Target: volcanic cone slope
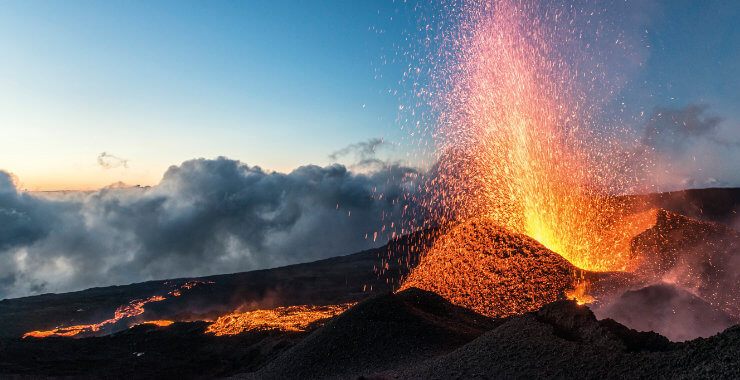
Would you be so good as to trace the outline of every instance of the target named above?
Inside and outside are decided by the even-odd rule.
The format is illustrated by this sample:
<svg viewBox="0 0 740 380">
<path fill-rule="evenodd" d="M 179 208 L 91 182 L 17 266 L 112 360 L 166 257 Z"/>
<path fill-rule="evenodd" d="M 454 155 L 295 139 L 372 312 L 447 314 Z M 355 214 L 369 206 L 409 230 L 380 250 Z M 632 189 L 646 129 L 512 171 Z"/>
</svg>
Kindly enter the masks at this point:
<svg viewBox="0 0 740 380">
<path fill-rule="evenodd" d="M 406 367 L 422 360 L 447 353 L 474 339 L 486 331 L 496 326 L 496 321 L 451 304 L 435 294 L 412 288 L 396 294 L 387 294 L 374 297 L 355 306 L 317 330 L 256 373 L 243 375 L 247 378 L 272 379 L 303 378 L 349 378 L 395 368 Z"/>
<path fill-rule="evenodd" d="M 609 319 L 598 321 L 587 307 L 577 305 L 572 301 L 559 301 L 548 305 L 536 312 L 510 318 L 506 322 L 453 352 L 398 371 L 383 373 L 379 378 L 425 379 L 512 378 L 624 379 L 629 378 L 689 378 L 736 379 L 740 372 L 740 326 L 735 326 L 709 339 L 698 339 L 685 343 L 672 343 L 655 332 L 644 333 L 629 329 Z"/>
<path fill-rule="evenodd" d="M 549 250 L 533 239 L 521 234 L 513 233 L 496 225 L 491 219 L 479 218 L 457 225 L 437 240 L 402 285 L 402 289 L 416 287 L 437 293 L 456 305 L 462 306 L 491 317 L 503 317 L 533 311 L 546 304 L 561 299 L 566 291 L 573 288 L 578 269 L 556 253 Z"/>
</svg>

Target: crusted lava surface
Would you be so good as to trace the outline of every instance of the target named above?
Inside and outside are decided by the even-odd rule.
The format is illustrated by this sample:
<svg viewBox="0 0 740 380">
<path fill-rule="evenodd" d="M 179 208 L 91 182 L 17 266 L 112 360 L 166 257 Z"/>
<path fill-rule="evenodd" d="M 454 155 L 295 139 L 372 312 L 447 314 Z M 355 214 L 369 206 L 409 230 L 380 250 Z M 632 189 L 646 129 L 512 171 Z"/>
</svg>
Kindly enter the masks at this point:
<svg viewBox="0 0 740 380">
<path fill-rule="evenodd" d="M 492 317 L 503 317 L 535 310 L 545 304 L 563 297 L 566 291 L 575 287 L 575 275 L 579 270 L 562 257 L 546 248 L 535 240 L 524 235 L 510 232 L 498 226 L 490 219 L 481 218 L 471 220 L 456 226 L 438 239 L 405 281 L 402 288 L 416 287 L 437 293 L 454 303 Z"/>
</svg>

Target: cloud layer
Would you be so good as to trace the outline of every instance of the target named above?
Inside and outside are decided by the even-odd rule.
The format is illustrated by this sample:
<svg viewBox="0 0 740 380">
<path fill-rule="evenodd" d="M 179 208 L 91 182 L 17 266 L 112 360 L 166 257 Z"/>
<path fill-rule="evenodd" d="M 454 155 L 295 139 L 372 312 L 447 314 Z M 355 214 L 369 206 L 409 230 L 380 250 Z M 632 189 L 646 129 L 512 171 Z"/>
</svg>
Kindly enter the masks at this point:
<svg viewBox="0 0 740 380">
<path fill-rule="evenodd" d="M 737 169 L 737 162 L 740 162 L 740 129 L 734 120 L 727 120 L 712 114 L 707 104 L 690 104 L 680 108 L 656 107 L 644 126 L 643 143 L 655 151 L 655 169 L 650 175 L 660 190 L 676 190 L 680 189 L 740 185 L 740 175 Z"/>
<path fill-rule="evenodd" d="M 214 160 L 198 159 L 170 167 L 159 184 L 150 188 L 108 188 L 93 192 L 41 195 L 18 191 L 9 173 L 0 173 L 0 299 L 53 291 L 66 291 L 94 286 L 135 282 L 144 280 L 242 271 L 270 267 L 346 254 L 379 245 L 394 232 L 401 233 L 402 215 L 410 205 L 408 197 L 418 186 L 419 174 L 416 170 L 397 165 L 362 174 L 352 173 L 342 165 L 301 167 L 288 174 L 267 172 L 230 159 L 219 158 Z M 380 233 L 374 242 L 374 232 Z"/>
</svg>

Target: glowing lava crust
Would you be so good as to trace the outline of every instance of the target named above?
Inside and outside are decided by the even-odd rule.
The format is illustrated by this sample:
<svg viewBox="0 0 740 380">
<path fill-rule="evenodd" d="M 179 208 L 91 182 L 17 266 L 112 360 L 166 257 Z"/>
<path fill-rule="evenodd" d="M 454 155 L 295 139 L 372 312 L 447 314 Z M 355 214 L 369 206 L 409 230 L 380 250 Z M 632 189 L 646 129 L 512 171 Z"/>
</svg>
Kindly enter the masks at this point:
<svg viewBox="0 0 740 380">
<path fill-rule="evenodd" d="M 204 284 L 212 284 L 213 282 L 195 280 L 186 282 L 164 295 L 156 295 L 143 299 L 132 300 L 127 304 L 119 306 L 115 311 L 113 317 L 97 323 L 66 326 L 62 326 L 49 330 L 40 330 L 30 331 L 24 334 L 22 338 L 71 337 L 77 337 L 101 335 L 104 329 L 109 328 L 122 321 L 138 317 L 144 313 L 146 304 L 164 301 L 170 297 L 177 297 L 181 296 L 183 292 Z M 156 325 L 161 327 L 170 325 L 173 321 L 161 320 L 153 320 L 138 323 L 134 323 L 134 325 L 145 323 Z"/>
<path fill-rule="evenodd" d="M 319 306 L 306 305 L 279 307 L 272 309 L 263 309 L 244 312 L 235 312 L 220 317 L 207 328 L 206 332 L 218 336 L 239 334 L 244 332 L 277 330 L 291 332 L 299 332 L 304 331 L 310 326 L 340 314 L 355 304 L 353 303 Z"/>
<path fill-rule="evenodd" d="M 434 292 L 454 303 L 491 317 L 503 317 L 535 310 L 544 305 L 565 297 L 566 292 L 576 289 L 579 269 L 535 240 L 522 234 L 512 233 L 498 226 L 492 219 L 480 218 L 458 225 L 438 239 L 404 283 L 402 289 L 415 287 Z"/>
</svg>

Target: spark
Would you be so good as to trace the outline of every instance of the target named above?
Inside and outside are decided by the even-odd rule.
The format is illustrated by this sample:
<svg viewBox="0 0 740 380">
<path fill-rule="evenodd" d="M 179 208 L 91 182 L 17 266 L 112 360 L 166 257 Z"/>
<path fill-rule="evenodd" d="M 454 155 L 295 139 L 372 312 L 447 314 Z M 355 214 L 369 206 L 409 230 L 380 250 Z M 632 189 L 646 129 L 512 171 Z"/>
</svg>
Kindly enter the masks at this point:
<svg viewBox="0 0 740 380">
<path fill-rule="evenodd" d="M 430 202 L 438 211 L 443 222 L 457 223 L 473 218 L 486 217 L 513 232 L 528 235 L 580 268 L 593 271 L 625 271 L 634 268 L 627 245 L 635 230 L 648 227 L 640 219 L 634 227 L 616 195 L 634 187 L 633 176 L 625 174 L 635 165 L 629 151 L 622 144 L 625 131 L 618 126 L 602 125 L 598 102 L 580 78 L 585 75 L 587 84 L 599 80 L 601 73 L 595 69 L 584 72 L 583 63 L 589 57 L 576 49 L 581 33 L 574 28 L 567 28 L 574 17 L 572 9 L 563 7 L 546 13 L 535 3 L 503 0 L 466 2 L 462 9 L 466 15 L 447 46 L 453 59 L 440 69 L 441 85 L 433 104 L 439 115 L 439 126 L 436 135 L 439 162 L 438 175 L 430 185 L 433 196 Z"/>
<path fill-rule="evenodd" d="M 630 142 L 636 141 L 623 126 L 606 123 L 602 111 L 606 65 L 581 47 L 589 46 L 575 20 L 585 16 L 573 7 L 514 0 L 448 2 L 448 12 L 454 26 L 440 36 L 440 50 L 427 60 L 433 63 L 431 84 L 419 83 L 419 87 L 429 86 L 427 104 L 434 112 L 434 149 L 438 163 L 422 202 L 433 216 L 429 225 L 438 225 L 441 235 L 430 249 L 421 255 L 420 263 L 403 282 L 402 289 L 414 286 L 437 292 L 454 303 L 490 316 L 504 316 L 530 311 L 556 299 L 570 297 L 582 303 L 594 302 L 583 272 L 633 271 L 639 263 L 630 253 L 630 239 L 655 224 L 655 210 L 639 212 L 621 195 L 637 189 L 644 159 Z M 565 263 L 555 260 L 551 255 L 563 257 Z"/>
</svg>

